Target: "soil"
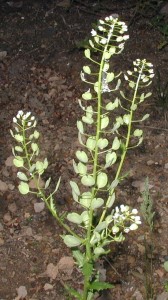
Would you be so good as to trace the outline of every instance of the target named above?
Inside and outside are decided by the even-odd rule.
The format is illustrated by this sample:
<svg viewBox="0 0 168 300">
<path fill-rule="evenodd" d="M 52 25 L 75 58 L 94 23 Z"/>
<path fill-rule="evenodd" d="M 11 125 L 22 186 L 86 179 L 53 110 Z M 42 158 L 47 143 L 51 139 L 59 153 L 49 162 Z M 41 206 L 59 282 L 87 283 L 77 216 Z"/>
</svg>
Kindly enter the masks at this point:
<svg viewBox="0 0 168 300">
<path fill-rule="evenodd" d="M 48 158 L 49 166 L 44 178 L 52 177 L 51 189 L 60 176 L 62 177 L 60 189 L 57 195 L 58 209 L 62 211 L 70 211 L 73 203 L 69 183 L 75 176 L 72 165 L 72 161 L 79 144 L 77 136 L 76 121 L 80 119 L 81 113 L 78 100 L 85 89 L 80 79 L 80 72 L 86 60 L 83 54 L 83 48 L 94 23 L 99 19 L 111 14 L 117 13 L 122 21 L 128 23 L 130 39 L 126 44 L 124 52 L 118 57 L 113 66 L 115 70 L 127 71 L 136 58 L 145 58 L 154 64 L 154 69 L 159 70 L 163 87 L 166 83 L 168 56 L 168 47 L 159 50 L 159 45 L 163 41 L 163 37 L 157 28 L 151 25 L 153 14 L 152 8 L 148 9 L 142 14 L 135 13 L 138 2 L 132 0 L 118 1 L 57 1 L 14 1 L 9 2 L 1 1 L 0 52 L 0 102 L 1 106 L 0 115 L 0 161 L 0 279 L 0 300 L 26 299 L 31 300 L 61 300 L 68 299 L 64 289 L 64 284 L 69 284 L 80 290 L 82 284 L 82 277 L 72 260 L 71 253 L 64 244 L 60 236 L 63 231 L 47 210 L 37 204 L 41 202 L 33 196 L 21 196 L 17 190 L 18 181 L 16 176 L 17 170 L 12 163 L 13 158 L 11 150 L 13 142 L 9 131 L 12 127 L 12 120 L 19 110 L 31 111 L 38 121 L 38 131 L 40 132 L 41 156 Z M 122 300 L 133 299 L 137 300 L 150 299 L 164 300 L 168 299 L 168 294 L 165 289 L 165 284 L 168 280 L 168 275 L 162 265 L 168 258 L 168 238 L 167 234 L 168 222 L 168 149 L 168 126 L 166 116 L 166 109 L 156 91 L 158 82 L 156 76 L 152 87 L 154 96 L 142 104 L 139 115 L 150 113 L 150 118 L 140 125 L 144 132 L 144 141 L 142 145 L 129 152 L 125 165 L 125 170 L 129 170 L 129 177 L 124 180 L 117 193 L 118 197 L 117 203 L 125 203 L 139 210 L 142 200 L 145 178 L 149 177 L 150 192 L 154 205 L 155 216 L 152 240 L 149 234 L 149 229 L 144 220 L 142 225 L 136 233 L 128 234 L 125 242 L 112 247 L 111 252 L 99 262 L 106 274 L 107 281 L 114 284 L 112 291 L 102 294 L 100 299 L 111 299 Z"/>
</svg>

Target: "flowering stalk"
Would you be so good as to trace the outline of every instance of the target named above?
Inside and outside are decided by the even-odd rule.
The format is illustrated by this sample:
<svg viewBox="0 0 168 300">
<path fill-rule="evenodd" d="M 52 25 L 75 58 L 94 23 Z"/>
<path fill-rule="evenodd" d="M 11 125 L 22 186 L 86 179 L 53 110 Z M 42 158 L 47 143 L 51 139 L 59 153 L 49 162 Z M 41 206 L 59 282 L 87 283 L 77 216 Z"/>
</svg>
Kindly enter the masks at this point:
<svg viewBox="0 0 168 300">
<path fill-rule="evenodd" d="M 109 71 L 111 57 L 119 54 L 123 51 L 125 42 L 130 37 L 124 33 L 128 30 L 126 24 L 111 16 L 99 21 L 97 30 L 91 30 L 92 38 L 89 42 L 90 46 L 102 56 L 99 62 L 96 55 L 92 57 L 90 49 L 85 49 L 85 57 L 90 61 L 89 65 L 85 65 L 81 74 L 81 79 L 89 85 L 89 89 L 81 95 L 83 100 L 79 100 L 79 104 L 83 111 L 83 116 L 77 123 L 79 141 L 83 150 L 76 150 L 76 159 L 73 163 L 74 170 L 81 180 L 81 187 L 78 186 L 78 181 L 70 181 L 73 199 L 78 205 L 78 212 L 72 211 L 63 216 L 59 216 L 53 197 L 59 186 L 59 180 L 54 192 L 47 197 L 43 191 L 49 186 L 50 178 L 43 189 L 40 185 L 40 177 L 48 166 L 48 160 L 38 161 L 39 149 L 37 143 L 32 139 L 38 139 L 39 133 L 35 130 L 33 134 L 27 135 L 28 131 L 36 126 L 36 122 L 30 113 L 24 114 L 20 111 L 14 121 L 16 134 L 10 132 L 14 138 L 21 146 L 15 146 L 13 151 L 15 166 L 23 169 L 18 174 L 20 181 L 19 190 L 23 195 L 32 192 L 29 187 L 29 182 L 32 178 L 36 180 L 37 196 L 43 199 L 53 215 L 66 230 L 68 234 L 62 236 L 64 242 L 72 251 L 74 257 L 83 275 L 84 281 L 82 294 L 72 288 L 66 287 L 71 295 L 77 299 L 84 300 L 91 300 L 96 292 L 104 289 L 111 288 L 111 284 L 100 281 L 95 265 L 100 256 L 107 254 L 111 249 L 107 246 L 112 242 L 122 242 L 129 231 L 137 229 L 141 222 L 137 209 L 132 209 L 123 204 L 118 207 L 114 207 L 115 197 L 115 191 L 122 178 L 122 169 L 128 149 L 139 146 L 143 139 L 143 131 L 139 129 L 132 129 L 132 124 L 146 119 L 150 115 L 146 115 L 137 121 L 135 113 L 138 107 L 151 93 L 139 93 L 139 88 L 142 89 L 151 83 L 151 79 L 154 75 L 151 63 L 138 59 L 133 64 L 133 71 L 128 70 L 124 77 L 130 88 L 130 93 L 127 98 L 120 88 L 121 99 L 115 96 L 121 85 L 121 73 L 117 74 Z M 65 219 L 81 228 L 80 233 L 76 234 L 67 223 Z M 110 171 L 114 164 L 116 172 L 114 177 L 111 181 Z M 109 93 L 114 93 L 114 97 L 109 97 Z"/>
</svg>

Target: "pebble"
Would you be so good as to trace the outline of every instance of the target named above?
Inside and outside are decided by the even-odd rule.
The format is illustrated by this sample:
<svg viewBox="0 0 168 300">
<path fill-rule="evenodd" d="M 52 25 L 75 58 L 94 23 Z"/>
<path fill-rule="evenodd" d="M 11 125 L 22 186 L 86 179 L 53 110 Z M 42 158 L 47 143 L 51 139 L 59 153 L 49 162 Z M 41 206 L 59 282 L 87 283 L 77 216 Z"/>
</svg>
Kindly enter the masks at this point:
<svg viewBox="0 0 168 300">
<path fill-rule="evenodd" d="M 13 162 L 14 156 L 10 156 L 6 159 L 5 164 L 8 168 L 9 167 L 13 166 Z"/>
<path fill-rule="evenodd" d="M 53 289 L 53 285 L 52 285 L 48 283 L 47 282 L 44 286 L 44 289 L 45 291 Z"/>
<path fill-rule="evenodd" d="M 8 213 L 10 212 L 6 213 L 3 217 L 4 222 L 6 223 L 10 222 L 12 218 L 11 217 L 10 213 Z"/>
<path fill-rule="evenodd" d="M 17 211 L 17 207 L 15 202 L 12 203 L 8 205 L 8 209 L 11 213 L 15 213 Z"/>
<path fill-rule="evenodd" d="M 4 239 L 0 237 L 0 246 L 4 245 Z"/>
<path fill-rule="evenodd" d="M 5 192 L 8 190 L 8 185 L 4 182 L 1 180 L 0 181 L 0 191 Z"/>
<path fill-rule="evenodd" d="M 147 161 L 147 165 L 150 166 L 156 163 L 152 160 L 148 160 L 150 161 Z"/>
<path fill-rule="evenodd" d="M 168 163 L 166 163 L 164 167 L 166 169 L 168 169 Z"/>
</svg>

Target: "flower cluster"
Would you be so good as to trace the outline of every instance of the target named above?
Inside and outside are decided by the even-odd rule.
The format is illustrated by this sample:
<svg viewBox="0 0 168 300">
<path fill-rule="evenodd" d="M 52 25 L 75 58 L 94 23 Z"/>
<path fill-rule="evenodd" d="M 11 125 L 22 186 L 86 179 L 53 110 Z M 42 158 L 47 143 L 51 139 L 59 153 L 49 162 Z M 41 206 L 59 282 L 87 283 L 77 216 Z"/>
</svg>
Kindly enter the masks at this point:
<svg viewBox="0 0 168 300">
<path fill-rule="evenodd" d="M 119 43 L 123 41 L 123 42 L 126 41 L 129 38 L 129 35 L 124 35 L 122 36 L 122 34 L 124 34 L 128 30 L 127 25 L 124 22 L 118 21 L 118 18 L 116 18 L 115 16 L 110 16 L 105 18 L 105 20 L 99 20 L 99 23 L 100 25 L 98 26 L 98 32 L 94 29 L 91 30 L 91 35 L 94 37 L 95 40 L 99 44 L 99 43 L 103 45 L 105 45 L 108 44 L 109 41 L 112 35 L 114 32 L 114 30 L 117 31 L 121 36 L 117 36 L 115 40 L 116 42 L 119 42 Z M 100 36 L 98 32 L 108 32 L 108 35 L 107 38 L 103 37 L 101 35 Z M 119 49 L 122 49 L 123 50 L 124 43 L 122 43 L 118 45 Z M 109 30 L 109 27 L 110 27 L 110 30 Z"/>
<path fill-rule="evenodd" d="M 150 82 L 148 81 L 154 77 L 154 75 L 153 64 L 151 63 L 146 62 L 146 60 L 145 59 L 141 60 L 140 59 L 136 59 L 133 63 L 134 69 L 133 67 L 134 72 L 138 72 L 143 83 Z M 129 75 L 133 75 L 133 72 L 129 70 L 127 72 L 128 75 L 125 74 L 124 76 L 125 80 L 129 81 L 129 82 L 131 81 L 128 76 Z"/>
<path fill-rule="evenodd" d="M 137 215 L 138 213 L 137 209 L 132 209 L 132 211 L 131 212 L 129 206 L 124 206 L 123 204 L 119 206 L 121 207 L 116 207 L 114 211 L 113 212 L 113 217 L 114 225 L 112 228 L 113 235 L 121 231 L 120 228 L 123 228 L 125 233 L 127 233 L 132 230 L 136 230 L 137 229 L 139 224 L 141 224 L 140 216 Z"/>
<path fill-rule="evenodd" d="M 19 110 L 16 116 L 16 117 L 13 118 L 13 123 L 19 125 L 20 121 L 22 126 L 23 125 L 26 123 L 28 127 L 32 126 L 33 127 L 37 126 L 36 125 L 35 117 L 33 116 L 31 116 L 31 112 L 28 112 L 24 114 L 25 113 L 21 110 Z"/>
</svg>

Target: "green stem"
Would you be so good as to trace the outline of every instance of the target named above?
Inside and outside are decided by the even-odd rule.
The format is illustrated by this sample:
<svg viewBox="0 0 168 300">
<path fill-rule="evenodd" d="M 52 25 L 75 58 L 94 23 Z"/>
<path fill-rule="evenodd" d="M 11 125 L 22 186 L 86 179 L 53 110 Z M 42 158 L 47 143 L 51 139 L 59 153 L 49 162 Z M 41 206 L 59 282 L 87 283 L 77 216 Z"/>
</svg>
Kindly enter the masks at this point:
<svg viewBox="0 0 168 300">
<path fill-rule="evenodd" d="M 131 135 L 132 123 L 134 112 L 135 111 L 131 108 L 134 106 L 137 96 L 137 95 L 139 84 L 141 77 L 144 65 L 145 64 L 143 64 L 139 73 L 136 84 L 134 93 L 133 98 L 131 102 L 130 115 L 130 121 L 128 127 L 126 139 L 124 150 L 121 156 L 120 164 L 119 164 L 116 175 L 114 180 L 118 180 L 120 176 L 121 171 L 124 163 L 128 148 L 130 140 Z M 113 193 L 115 188 L 114 188 L 109 191 L 109 200 L 107 200 L 105 209 L 104 209 L 100 218 L 99 223 L 101 223 L 104 219 L 105 216 L 108 209 L 108 206 L 110 201 L 110 197 L 111 197 Z"/>
<path fill-rule="evenodd" d="M 58 215 L 57 212 L 52 210 L 48 201 L 48 200 L 50 197 L 50 195 L 47 199 L 42 189 L 39 186 L 39 177 L 37 178 L 34 173 L 32 175 L 31 173 L 31 178 L 34 180 L 36 188 L 38 191 L 39 192 L 35 192 L 38 197 L 40 195 L 41 199 L 42 198 L 46 205 L 49 210 L 53 216 L 66 231 L 77 238 L 83 242 L 84 240 L 73 231 L 70 228 L 70 227 L 65 224 Z M 30 162 L 28 150 L 26 140 L 26 133 L 25 123 L 24 123 L 22 128 L 23 138 L 23 148 L 25 153 L 26 159 L 26 163 L 28 164 L 29 170 L 31 167 L 31 162 Z"/>
</svg>

